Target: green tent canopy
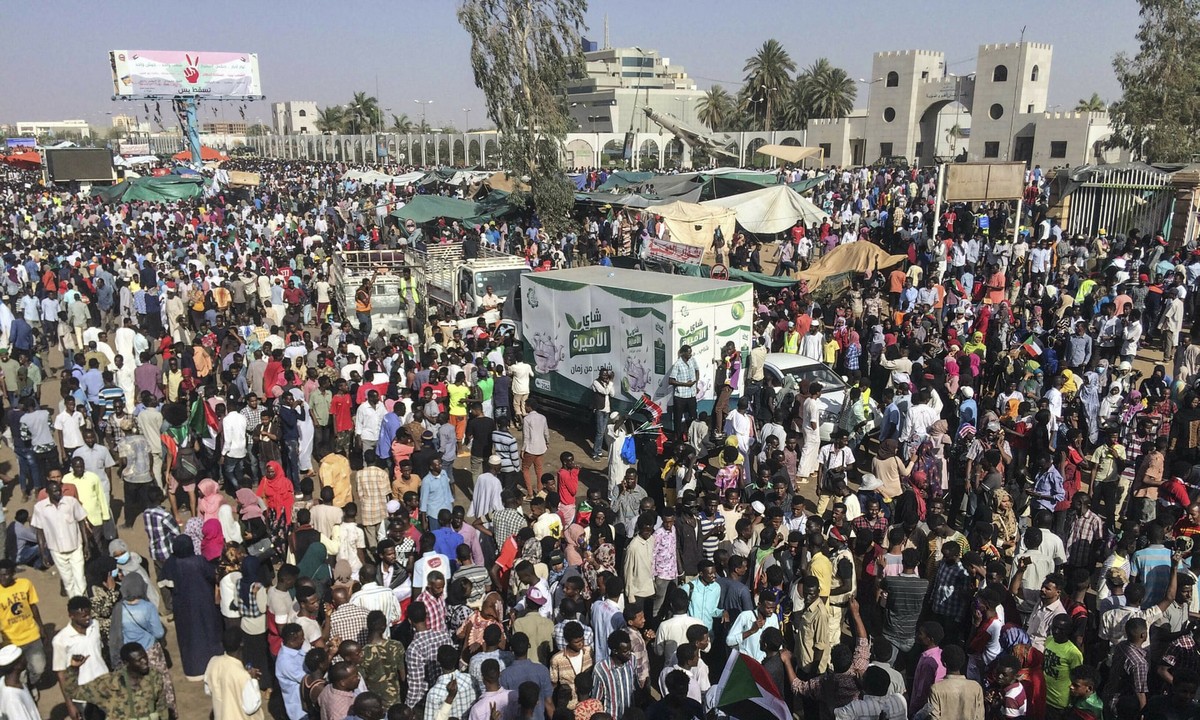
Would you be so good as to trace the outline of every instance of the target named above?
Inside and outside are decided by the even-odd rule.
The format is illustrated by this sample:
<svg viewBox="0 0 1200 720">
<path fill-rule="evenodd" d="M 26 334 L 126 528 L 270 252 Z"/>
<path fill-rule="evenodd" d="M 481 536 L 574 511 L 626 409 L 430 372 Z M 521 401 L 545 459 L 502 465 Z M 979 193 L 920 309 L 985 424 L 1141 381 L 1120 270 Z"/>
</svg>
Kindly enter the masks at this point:
<svg viewBox="0 0 1200 720">
<path fill-rule="evenodd" d="M 143 201 L 152 202 L 169 202 L 196 198 L 203 194 L 204 188 L 208 181 L 199 176 L 186 176 L 168 175 L 164 176 L 128 179 L 111 186 L 94 188 L 91 195 L 99 197 L 106 203 L 135 202 Z"/>
<path fill-rule="evenodd" d="M 512 212 L 515 208 L 507 193 L 494 190 L 479 202 L 434 195 L 418 195 L 402 207 L 392 212 L 391 215 L 403 221 L 411 220 L 418 224 L 430 223 L 440 218 L 458 221 L 465 224 L 478 225 L 492 220 Z"/>
</svg>

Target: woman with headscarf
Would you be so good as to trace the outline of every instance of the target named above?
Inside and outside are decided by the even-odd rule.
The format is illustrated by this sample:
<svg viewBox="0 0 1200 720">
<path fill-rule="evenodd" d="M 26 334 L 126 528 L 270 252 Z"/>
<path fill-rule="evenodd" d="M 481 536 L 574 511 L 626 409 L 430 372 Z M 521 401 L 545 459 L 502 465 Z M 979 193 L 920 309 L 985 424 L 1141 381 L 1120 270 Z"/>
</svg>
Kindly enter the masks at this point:
<svg viewBox="0 0 1200 720">
<path fill-rule="evenodd" d="M 295 500 L 295 491 L 280 462 L 272 460 L 266 463 L 264 475 L 261 480 L 256 493 L 258 497 L 263 498 L 269 511 L 275 514 L 276 519 L 281 517 L 290 524 Z"/>
<path fill-rule="evenodd" d="M 613 544 L 606 542 L 596 547 L 590 556 L 585 557 L 585 561 L 581 568 L 585 583 L 585 594 L 589 597 L 594 599 L 599 597 L 599 588 L 598 575 L 603 572 L 611 572 L 615 575 L 620 575 L 616 568 L 616 549 Z"/>
<path fill-rule="evenodd" d="M 197 516 L 205 521 L 217 519 L 220 506 L 225 502 L 217 482 L 208 478 L 199 481 L 197 488 L 198 492 L 197 507 Z"/>
<path fill-rule="evenodd" d="M 267 632 L 267 586 L 271 583 L 272 574 L 270 566 L 262 564 L 256 556 L 248 555 L 243 559 L 238 587 L 237 602 L 240 619 L 240 628 L 243 638 L 242 658 L 248 665 L 259 668 L 267 668 L 271 658 Z M 259 680 L 260 689 L 265 690 L 270 687 L 269 673 L 263 673 Z"/>
<path fill-rule="evenodd" d="M 1013 507 L 1013 501 L 1008 491 L 1002 488 L 993 492 L 993 499 L 995 506 L 992 515 L 992 524 L 995 529 L 995 544 L 998 548 L 1003 559 L 1010 560 L 1014 557 L 1019 539 L 1019 528 Z"/>
<path fill-rule="evenodd" d="M 964 342 L 963 351 L 968 354 L 977 354 L 982 358 L 986 356 L 986 345 L 984 342 L 984 334 L 977 330 L 971 334 L 969 338 Z"/>
<path fill-rule="evenodd" d="M 505 606 L 500 594 L 496 592 L 489 592 L 484 598 L 479 609 L 472 614 L 458 629 L 456 635 L 459 640 L 463 642 L 464 652 L 469 655 L 482 650 L 484 645 L 483 636 L 487 627 L 494 625 L 504 630 Z M 507 648 L 506 639 L 507 633 L 503 633 L 500 647 Z"/>
<path fill-rule="evenodd" d="M 125 577 L 121 584 L 122 601 L 113 611 L 112 631 L 108 648 L 111 656 L 116 660 L 120 655 L 120 648 L 126 643 L 137 643 L 145 650 L 151 667 L 160 672 L 163 678 L 164 695 L 169 709 L 175 711 L 175 694 L 162 642 L 165 632 L 157 611 L 147 599 L 147 583 L 141 575 L 132 574 Z"/>
<path fill-rule="evenodd" d="M 1099 425 L 1098 421 L 1100 409 L 1100 377 L 1095 371 L 1089 371 L 1084 374 L 1077 394 L 1077 398 L 1084 409 L 1084 417 L 1086 421 L 1086 430 L 1089 444 L 1093 445 L 1097 443 L 1099 438 Z"/>
<path fill-rule="evenodd" d="M 96 622 L 100 631 L 102 647 L 109 648 L 109 635 L 114 608 L 121 602 L 121 593 L 116 580 L 117 563 L 109 556 L 101 556 L 94 559 L 86 565 L 85 574 L 88 584 L 88 596 L 91 602 L 92 617 Z"/>
<path fill-rule="evenodd" d="M 113 539 L 108 546 L 109 554 L 116 562 L 119 581 L 130 574 L 139 574 L 144 580 L 149 588 L 148 598 L 156 609 L 161 607 L 161 598 L 156 585 L 151 585 L 151 580 L 148 570 L 148 565 L 139 554 L 130 550 L 126 542 L 121 539 Z"/>
<path fill-rule="evenodd" d="M 264 506 L 252 488 L 239 488 L 236 493 L 236 498 L 238 502 L 238 512 L 243 529 L 251 538 L 260 539 L 269 535 L 269 529 L 264 519 Z"/>
<path fill-rule="evenodd" d="M 174 583 L 173 604 L 178 645 L 184 674 L 191 680 L 201 679 L 211 658 L 223 653 L 220 640 L 222 628 L 220 615 L 213 600 L 217 576 L 212 565 L 193 552 L 192 538 L 178 535 L 173 542 L 173 556 L 166 561 L 163 570 L 164 577 Z"/>
<path fill-rule="evenodd" d="M 242 530 L 235 517 L 234 508 L 228 503 L 222 503 L 217 514 L 217 519 L 221 526 L 224 539 L 226 543 L 238 543 L 243 542 Z"/>
<path fill-rule="evenodd" d="M 474 583 L 467 577 L 457 577 L 447 585 L 444 593 L 446 609 L 446 622 L 447 630 L 453 635 L 457 636 L 476 611 L 469 605 L 469 599 L 475 590 Z"/>
<path fill-rule="evenodd" d="M 952 444 L 947 421 L 941 418 L 931 425 L 926 439 L 917 447 L 913 467 L 914 472 L 918 470 L 924 472 L 925 482 L 920 488 L 928 499 L 940 497 L 948 490 L 948 480 L 945 450 Z"/>
<path fill-rule="evenodd" d="M 189 538 L 193 544 L 194 554 L 200 556 L 202 551 L 204 536 L 203 530 L 204 520 L 199 517 L 192 517 L 184 524 L 182 536 Z"/>
<path fill-rule="evenodd" d="M 312 581 L 317 589 L 320 597 L 325 597 L 332 580 L 332 575 L 327 560 L 327 551 L 323 543 L 315 542 L 310 545 L 297 565 L 299 573 L 302 578 L 307 578 Z"/>
<path fill-rule="evenodd" d="M 201 544 L 201 554 L 204 559 L 211 562 L 219 558 L 225 546 L 225 542 L 223 530 L 220 521 L 216 519 L 212 519 L 204 522 L 202 528 L 203 536 Z"/>
</svg>

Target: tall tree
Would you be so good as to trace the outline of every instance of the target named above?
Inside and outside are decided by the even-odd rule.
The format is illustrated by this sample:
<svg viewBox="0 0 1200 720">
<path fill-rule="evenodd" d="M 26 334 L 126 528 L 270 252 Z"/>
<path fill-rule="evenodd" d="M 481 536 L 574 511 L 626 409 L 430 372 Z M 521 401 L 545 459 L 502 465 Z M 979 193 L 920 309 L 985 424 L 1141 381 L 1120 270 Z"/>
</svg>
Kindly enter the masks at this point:
<svg viewBox="0 0 1200 720">
<path fill-rule="evenodd" d="M 476 84 L 485 94 L 487 113 L 499 131 L 503 167 L 526 180 L 540 221 L 553 233 L 566 226 L 574 201 L 574 187 L 567 182 L 562 165 L 563 145 L 567 133 L 574 128 L 560 87 L 582 60 L 580 41 L 587 0 L 462 0 L 457 17 L 472 40 L 471 59 Z"/>
<path fill-rule="evenodd" d="M 734 120 L 737 113 L 737 108 L 733 97 L 720 85 L 715 85 L 707 91 L 697 104 L 697 116 L 708 128 L 714 131 L 727 131 Z"/>
<path fill-rule="evenodd" d="M 371 133 L 382 126 L 382 113 L 376 98 L 372 96 L 368 96 L 366 92 L 354 92 L 352 101 L 345 110 L 345 114 L 347 129 L 350 134 L 358 134 Z"/>
<path fill-rule="evenodd" d="M 799 74 L 793 89 L 793 101 L 803 106 L 804 120 L 811 118 L 841 118 L 847 116 L 852 110 L 857 94 L 857 88 L 854 81 L 844 69 L 833 66 L 826 58 L 820 58 Z"/>
<path fill-rule="evenodd" d="M 1075 112 L 1100 112 L 1106 110 L 1107 106 L 1098 93 L 1093 92 L 1090 98 L 1086 99 L 1080 99 L 1075 107 Z"/>
<path fill-rule="evenodd" d="M 774 100 L 790 85 L 791 75 L 796 69 L 795 63 L 780 43 L 774 39 L 766 40 L 756 53 L 746 61 L 744 68 L 746 86 L 750 93 L 750 101 L 756 105 L 761 103 L 765 109 L 763 124 L 763 129 L 770 131 Z"/>
<path fill-rule="evenodd" d="M 392 123 L 390 130 L 397 133 L 406 134 L 413 132 L 414 124 L 405 113 L 400 115 L 392 114 Z"/>
<path fill-rule="evenodd" d="M 1140 0 L 1141 25 L 1137 34 L 1139 49 L 1133 58 L 1122 52 L 1114 58 L 1113 65 L 1125 95 L 1113 107 L 1114 145 L 1132 150 L 1134 154 L 1151 162 L 1187 161 L 1200 150 L 1200 0 Z"/>
<path fill-rule="evenodd" d="M 315 123 L 316 128 L 322 132 L 329 133 L 340 133 L 344 125 L 344 111 L 342 107 L 334 105 L 319 109 Z"/>
</svg>

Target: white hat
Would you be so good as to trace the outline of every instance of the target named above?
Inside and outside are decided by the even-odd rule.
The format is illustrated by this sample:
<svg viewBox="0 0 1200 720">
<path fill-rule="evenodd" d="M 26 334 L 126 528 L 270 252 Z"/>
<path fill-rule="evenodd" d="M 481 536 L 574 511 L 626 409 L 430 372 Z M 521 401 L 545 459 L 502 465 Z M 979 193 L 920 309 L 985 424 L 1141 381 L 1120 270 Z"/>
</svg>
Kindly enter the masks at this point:
<svg viewBox="0 0 1200 720">
<path fill-rule="evenodd" d="M 14 663 L 22 654 L 20 647 L 13 645 L 8 645 L 0 649 L 0 666 L 8 666 Z"/>
<path fill-rule="evenodd" d="M 870 473 L 866 473 L 861 476 L 860 489 L 863 491 L 873 491 L 882 487 L 882 481 L 874 475 Z"/>
<path fill-rule="evenodd" d="M 760 515 L 765 514 L 766 508 L 765 504 L 760 501 L 755 501 L 751 503 L 751 508 L 755 513 Z"/>
<path fill-rule="evenodd" d="M 400 501 L 394 499 L 388 501 L 386 505 L 386 510 L 388 514 L 393 514 L 401 509 L 401 505 Z"/>
<path fill-rule="evenodd" d="M 1132 366 L 1131 361 L 1124 360 L 1119 363 L 1119 370 L 1125 371 L 1127 370 L 1131 370 Z"/>
<path fill-rule="evenodd" d="M 961 388 L 962 395 L 966 398 L 973 398 L 974 392 L 973 388 L 969 386 L 965 386 Z"/>
<path fill-rule="evenodd" d="M 489 456 L 488 461 L 488 465 L 501 465 L 502 463 L 500 456 L 494 454 Z"/>
</svg>

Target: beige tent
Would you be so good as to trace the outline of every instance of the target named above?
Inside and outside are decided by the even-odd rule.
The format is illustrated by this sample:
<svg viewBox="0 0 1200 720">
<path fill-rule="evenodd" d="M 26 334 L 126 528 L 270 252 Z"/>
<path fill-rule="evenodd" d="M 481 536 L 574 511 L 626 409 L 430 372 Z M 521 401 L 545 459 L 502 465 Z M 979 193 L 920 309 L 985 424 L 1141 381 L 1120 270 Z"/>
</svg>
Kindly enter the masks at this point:
<svg viewBox="0 0 1200 720">
<path fill-rule="evenodd" d="M 728 208 L 676 201 L 671 203 L 646 207 L 646 211 L 663 217 L 667 232 L 662 240 L 652 240 L 650 250 L 650 255 L 676 261 L 699 264 L 712 243 L 715 231 L 719 228 L 727 241 L 732 239 L 736 224 L 736 211 Z"/>
<path fill-rule="evenodd" d="M 814 262 L 808 269 L 795 274 L 795 279 L 807 281 L 809 289 L 814 289 L 824 280 L 839 274 L 848 272 L 862 274 L 891 267 L 908 259 L 905 255 L 891 255 L 872 243 L 865 241 L 857 241 L 837 247 Z"/>
<path fill-rule="evenodd" d="M 783 232 L 801 221 L 806 226 L 820 223 L 830 217 L 827 213 L 786 185 L 775 185 L 754 191 L 706 201 L 702 204 L 709 207 L 719 206 L 733 209 L 737 214 L 738 223 L 749 232 L 759 234 L 769 234 Z"/>
<path fill-rule="evenodd" d="M 758 147 L 756 152 L 762 154 L 780 159 L 790 163 L 797 164 L 808 158 L 816 157 L 824 166 L 824 155 L 821 147 L 812 147 L 771 144 Z"/>
</svg>

